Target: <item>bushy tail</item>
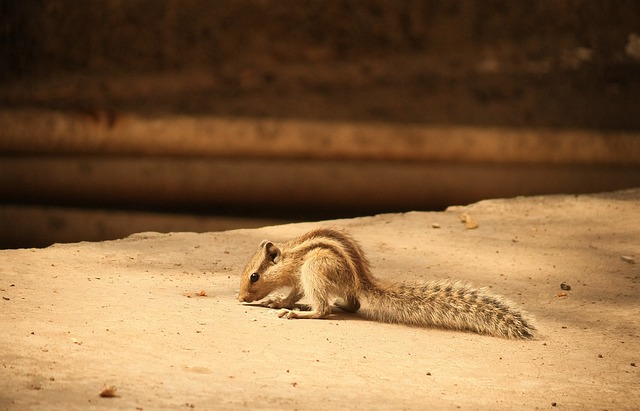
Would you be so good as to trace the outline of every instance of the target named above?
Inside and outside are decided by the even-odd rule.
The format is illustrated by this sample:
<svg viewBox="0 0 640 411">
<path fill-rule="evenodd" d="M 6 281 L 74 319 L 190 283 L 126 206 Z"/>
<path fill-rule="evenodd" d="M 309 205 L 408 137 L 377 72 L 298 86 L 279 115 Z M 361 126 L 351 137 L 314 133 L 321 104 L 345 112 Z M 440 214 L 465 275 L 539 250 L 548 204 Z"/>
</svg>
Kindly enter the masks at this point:
<svg viewBox="0 0 640 411">
<path fill-rule="evenodd" d="M 469 331 L 501 337 L 519 339 L 533 338 L 536 330 L 533 325 L 515 305 L 502 297 L 460 282 L 440 281 L 414 284 L 408 283 L 387 283 L 377 280 L 363 291 L 363 296 L 368 303 L 363 315 L 379 321 L 429 327 L 434 327 Z"/>
</svg>

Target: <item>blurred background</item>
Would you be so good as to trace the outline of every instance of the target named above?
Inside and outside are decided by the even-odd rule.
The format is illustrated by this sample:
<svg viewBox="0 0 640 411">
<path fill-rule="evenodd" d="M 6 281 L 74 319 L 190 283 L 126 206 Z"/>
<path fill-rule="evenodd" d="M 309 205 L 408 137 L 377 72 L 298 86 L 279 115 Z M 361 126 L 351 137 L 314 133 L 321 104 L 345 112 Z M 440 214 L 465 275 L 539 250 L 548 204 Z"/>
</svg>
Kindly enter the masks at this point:
<svg viewBox="0 0 640 411">
<path fill-rule="evenodd" d="M 537 1 L 287 0 L 0 0 L 0 248 L 39 247 L 58 242 L 115 239 L 140 231 L 209 231 L 306 220 L 315 220 L 417 210 L 435 210 L 488 198 L 557 193 L 575 194 L 640 187 L 640 1 L 549 0 Z"/>
</svg>

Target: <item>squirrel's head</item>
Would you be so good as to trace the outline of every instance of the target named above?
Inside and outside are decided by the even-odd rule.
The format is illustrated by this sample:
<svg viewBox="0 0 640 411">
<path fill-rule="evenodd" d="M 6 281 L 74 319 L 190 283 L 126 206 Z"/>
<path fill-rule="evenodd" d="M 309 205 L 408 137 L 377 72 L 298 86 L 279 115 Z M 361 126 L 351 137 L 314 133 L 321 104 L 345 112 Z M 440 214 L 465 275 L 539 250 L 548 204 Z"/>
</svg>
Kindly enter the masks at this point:
<svg viewBox="0 0 640 411">
<path fill-rule="evenodd" d="M 251 302 L 262 299 L 282 285 L 278 280 L 278 266 L 282 259 L 281 250 L 273 243 L 267 240 L 263 240 L 260 245 L 258 250 L 246 266 L 242 274 L 239 294 L 237 299 L 241 302 Z"/>
</svg>

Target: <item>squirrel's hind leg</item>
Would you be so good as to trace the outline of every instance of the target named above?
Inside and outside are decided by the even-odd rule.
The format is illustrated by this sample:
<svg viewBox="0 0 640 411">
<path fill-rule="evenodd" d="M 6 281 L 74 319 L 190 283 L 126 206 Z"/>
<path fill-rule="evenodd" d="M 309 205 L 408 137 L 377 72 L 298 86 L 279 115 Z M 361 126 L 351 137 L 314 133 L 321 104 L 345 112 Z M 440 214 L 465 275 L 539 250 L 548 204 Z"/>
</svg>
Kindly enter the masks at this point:
<svg viewBox="0 0 640 411">
<path fill-rule="evenodd" d="M 347 295 L 346 298 L 340 298 L 335 301 L 334 305 L 344 311 L 353 313 L 357 312 L 360 308 L 360 303 L 357 297 L 353 295 Z"/>
</svg>

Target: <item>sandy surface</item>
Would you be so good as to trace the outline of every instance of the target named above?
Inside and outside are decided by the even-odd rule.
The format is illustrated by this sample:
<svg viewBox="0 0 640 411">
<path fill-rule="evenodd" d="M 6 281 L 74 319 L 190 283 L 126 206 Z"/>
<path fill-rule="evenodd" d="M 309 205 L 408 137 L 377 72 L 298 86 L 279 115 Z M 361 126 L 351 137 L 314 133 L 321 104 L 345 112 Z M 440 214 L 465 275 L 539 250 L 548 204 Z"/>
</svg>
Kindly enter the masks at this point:
<svg viewBox="0 0 640 411">
<path fill-rule="evenodd" d="M 424 279 L 448 277 L 464 279 L 510 297 L 536 318 L 541 335 L 535 341 L 514 341 L 466 333 L 376 323 L 340 311 L 327 320 L 282 320 L 270 309 L 241 305 L 236 299 L 241 269 L 262 238 L 282 241 L 320 224 L 299 224 L 215 233 L 141 233 L 119 241 L 57 245 L 48 248 L 0 251 L 0 409 L 114 409 L 147 410 L 163 408 L 190 409 L 478 409 L 635 409 L 640 401 L 640 304 L 640 190 L 589 196 L 561 196 L 490 200 L 437 213 L 412 212 L 322 223 L 346 228 L 361 242 L 379 276 Z M 477 229 L 465 229 L 458 216 L 466 211 L 480 224 Z M 116 398 L 102 398 L 98 395 L 105 385 L 117 386 Z M 562 282 L 572 286 L 568 291 L 559 289 Z"/>
</svg>

